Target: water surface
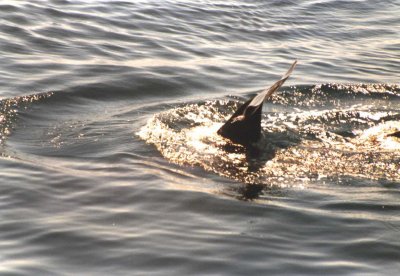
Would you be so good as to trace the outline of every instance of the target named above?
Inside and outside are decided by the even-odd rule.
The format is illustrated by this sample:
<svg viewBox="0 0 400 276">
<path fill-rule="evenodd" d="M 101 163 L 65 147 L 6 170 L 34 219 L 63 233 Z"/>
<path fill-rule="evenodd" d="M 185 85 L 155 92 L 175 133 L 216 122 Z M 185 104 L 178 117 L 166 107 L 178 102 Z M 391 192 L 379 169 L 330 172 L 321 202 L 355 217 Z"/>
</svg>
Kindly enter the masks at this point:
<svg viewBox="0 0 400 276">
<path fill-rule="evenodd" d="M 389 1 L 273 1 L 60 1 L 7 1 L 0 5 L 0 180 L 0 275 L 68 275 L 72 274 L 155 275 L 221 274 L 232 275 L 302 274 L 309 275 L 395 275 L 400 269 L 399 141 L 386 135 L 400 129 L 400 19 L 400 5 L 397 0 Z M 263 127 L 265 146 L 259 156 L 250 156 L 240 148 L 224 148 L 213 131 L 239 104 L 279 78 L 296 58 L 300 63 L 287 83 L 264 108 Z"/>
</svg>

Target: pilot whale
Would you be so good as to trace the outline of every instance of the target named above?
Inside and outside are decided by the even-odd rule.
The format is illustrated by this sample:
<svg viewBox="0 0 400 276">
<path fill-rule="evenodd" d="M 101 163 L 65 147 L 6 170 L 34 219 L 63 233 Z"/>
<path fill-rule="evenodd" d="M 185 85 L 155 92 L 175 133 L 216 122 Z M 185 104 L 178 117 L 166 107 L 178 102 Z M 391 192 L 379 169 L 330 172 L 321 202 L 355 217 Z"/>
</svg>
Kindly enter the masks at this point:
<svg viewBox="0 0 400 276">
<path fill-rule="evenodd" d="M 297 64 L 297 60 L 296 60 L 282 78 L 276 82 L 270 87 L 264 90 L 251 99 L 247 101 L 237 109 L 234 113 L 217 132 L 221 136 L 228 139 L 233 142 L 239 144 L 246 146 L 250 146 L 258 141 L 261 136 L 261 117 L 263 104 L 272 94 L 280 88 L 289 77 Z"/>
</svg>

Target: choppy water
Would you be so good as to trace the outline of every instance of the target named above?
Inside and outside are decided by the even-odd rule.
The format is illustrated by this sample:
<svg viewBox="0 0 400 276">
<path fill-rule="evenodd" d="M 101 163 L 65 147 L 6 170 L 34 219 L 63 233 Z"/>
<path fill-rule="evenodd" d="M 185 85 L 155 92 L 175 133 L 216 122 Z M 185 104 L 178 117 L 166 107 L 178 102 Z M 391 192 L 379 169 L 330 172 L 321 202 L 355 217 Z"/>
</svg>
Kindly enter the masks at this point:
<svg viewBox="0 0 400 276">
<path fill-rule="evenodd" d="M 306 1 L 62 1 L 7 1 L 0 3 L 0 258 L 0 275 L 63 275 L 67 274 L 160 275 L 214 274 L 241 275 L 292 274 L 331 274 L 394 275 L 400 271 L 400 139 L 386 135 L 400 129 L 400 5 L 399 1 Z M 258 155 L 253 155 L 238 147 L 227 147 L 213 132 L 238 104 L 280 77 L 296 57 L 300 63 L 286 85 L 266 104 L 263 117 L 264 147 Z"/>
</svg>

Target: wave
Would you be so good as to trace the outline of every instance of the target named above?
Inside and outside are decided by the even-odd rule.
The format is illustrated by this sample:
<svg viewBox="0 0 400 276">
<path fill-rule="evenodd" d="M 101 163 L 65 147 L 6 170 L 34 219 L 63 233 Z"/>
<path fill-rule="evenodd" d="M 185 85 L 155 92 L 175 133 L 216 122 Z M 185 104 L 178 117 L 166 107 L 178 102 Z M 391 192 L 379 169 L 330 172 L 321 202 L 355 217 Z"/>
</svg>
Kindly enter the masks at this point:
<svg viewBox="0 0 400 276">
<path fill-rule="evenodd" d="M 16 119 L 19 112 L 24 109 L 30 104 L 34 102 L 40 101 L 47 98 L 51 97 L 54 93 L 49 92 L 47 93 L 43 93 L 30 95 L 1 100 L 0 101 L 0 144 L 2 144 L 7 136 L 9 135 L 14 127 L 14 123 Z"/>
<path fill-rule="evenodd" d="M 277 185 L 302 185 L 306 182 L 328 178 L 347 176 L 375 179 L 400 180 L 400 140 L 390 134 L 400 130 L 400 89 L 399 85 L 379 84 L 321 84 L 312 86 L 288 87 L 272 97 L 270 102 L 265 104 L 266 110 L 262 119 L 263 136 L 256 151 L 249 151 L 238 145 L 233 145 L 217 135 L 216 131 L 242 102 L 241 98 L 229 97 L 197 103 L 182 104 L 154 115 L 137 133 L 140 138 L 155 146 L 162 155 L 171 162 L 181 165 L 197 166 L 220 175 L 246 183 Z M 76 124 L 82 124 L 90 132 L 90 125 L 96 122 L 99 112 L 99 105 L 111 110 L 110 116 L 132 116 L 126 106 L 135 102 L 137 112 L 144 112 L 144 106 L 137 99 L 151 102 L 152 95 L 121 91 L 110 94 L 107 87 L 100 89 L 76 89 L 72 92 L 56 92 L 39 94 L 2 100 L 0 104 L 0 138 L 3 143 L 12 130 L 20 125 L 42 125 L 49 128 L 49 139 L 56 141 L 65 130 L 50 129 L 52 124 L 67 127 L 74 122 L 71 116 L 76 116 Z M 152 110 L 165 109 L 167 105 L 152 103 Z M 80 133 L 71 133 L 63 138 L 80 137 Z M 24 124 L 16 124 L 17 119 L 24 120 Z M 74 144 L 74 141 L 63 141 L 64 144 Z M 35 115 L 29 110 L 35 106 Z M 101 115 L 104 121 L 108 116 Z M 82 122 L 80 118 L 85 118 L 86 123 Z"/>
</svg>

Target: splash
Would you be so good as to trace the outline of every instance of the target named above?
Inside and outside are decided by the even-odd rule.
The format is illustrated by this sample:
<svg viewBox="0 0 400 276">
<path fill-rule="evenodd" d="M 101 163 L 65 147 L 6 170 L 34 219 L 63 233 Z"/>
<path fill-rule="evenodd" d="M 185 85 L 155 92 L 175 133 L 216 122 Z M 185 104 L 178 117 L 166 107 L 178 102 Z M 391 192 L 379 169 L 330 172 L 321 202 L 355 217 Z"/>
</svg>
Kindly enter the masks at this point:
<svg viewBox="0 0 400 276">
<path fill-rule="evenodd" d="M 11 132 L 19 111 L 28 107 L 32 103 L 49 97 L 54 94 L 51 92 L 47 92 L 49 93 L 44 93 L 36 94 L 25 96 L 17 97 L 9 99 L 5 99 L 0 101 L 0 145 L 4 142 L 6 138 Z"/>
<path fill-rule="evenodd" d="M 327 104 L 325 100 L 318 99 L 318 94 L 329 99 L 332 85 L 328 89 L 318 86 L 291 90 L 295 94 L 301 94 L 295 103 L 289 104 L 285 97 L 278 95 L 274 98 L 274 105 L 269 109 L 280 108 L 279 112 L 264 112 L 262 124 L 263 130 L 263 137 L 255 150 L 248 150 L 239 145 L 234 145 L 216 134 L 217 130 L 236 108 L 239 104 L 236 100 L 210 101 L 199 104 L 191 104 L 179 107 L 154 115 L 138 133 L 142 139 L 156 147 L 165 158 L 174 163 L 186 166 L 200 166 L 206 170 L 241 182 L 253 184 L 265 184 L 276 186 L 306 185 L 309 181 L 346 176 L 371 179 L 400 180 L 400 138 L 387 136 L 392 132 L 400 130 L 400 121 L 393 120 L 400 117 L 399 111 L 395 108 L 374 108 L 371 104 L 371 98 L 375 98 L 377 93 L 398 97 L 395 89 L 385 92 L 380 89 L 368 91 L 366 85 L 359 87 L 335 87 L 336 91 L 342 90 L 348 93 L 370 95 L 365 101 L 369 104 L 360 103 L 360 97 L 354 97 L 356 104 L 346 104 L 346 108 L 338 104 L 332 108 L 326 109 L 320 108 Z M 321 93 L 321 89 L 326 89 L 327 95 Z M 339 102 L 341 97 L 333 96 Z"/>
</svg>

